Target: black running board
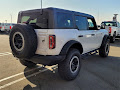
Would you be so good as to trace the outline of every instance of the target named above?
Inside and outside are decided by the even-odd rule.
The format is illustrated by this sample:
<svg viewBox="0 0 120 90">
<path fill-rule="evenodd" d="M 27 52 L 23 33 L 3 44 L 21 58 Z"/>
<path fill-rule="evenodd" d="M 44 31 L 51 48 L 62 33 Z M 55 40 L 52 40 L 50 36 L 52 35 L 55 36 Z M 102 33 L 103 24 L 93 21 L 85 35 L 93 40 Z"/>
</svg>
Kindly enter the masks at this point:
<svg viewBox="0 0 120 90">
<path fill-rule="evenodd" d="M 96 55 L 97 54 L 99 49 L 95 49 L 95 50 L 89 52 L 81 55 L 82 59 L 84 59 L 88 58 L 88 56 Z"/>
</svg>

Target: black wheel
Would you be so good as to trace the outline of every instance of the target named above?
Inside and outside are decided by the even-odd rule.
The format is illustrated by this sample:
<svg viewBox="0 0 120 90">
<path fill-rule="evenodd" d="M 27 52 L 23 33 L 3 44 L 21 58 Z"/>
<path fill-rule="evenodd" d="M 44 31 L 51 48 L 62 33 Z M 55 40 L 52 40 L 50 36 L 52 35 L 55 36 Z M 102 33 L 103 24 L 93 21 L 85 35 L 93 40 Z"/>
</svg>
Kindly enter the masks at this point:
<svg viewBox="0 0 120 90">
<path fill-rule="evenodd" d="M 61 77 L 66 80 L 71 81 L 69 80 L 74 80 L 77 76 L 79 73 L 81 66 L 81 61 L 80 63 L 81 57 L 79 56 L 81 56 L 79 51 L 76 49 L 70 49 L 67 55 L 65 60 L 59 64 L 58 65 L 58 71 Z"/>
<path fill-rule="evenodd" d="M 110 40 L 108 38 L 107 41 L 104 43 L 105 44 L 101 46 L 99 50 L 99 55 L 102 57 L 107 57 L 109 53 L 110 47 Z"/>
<path fill-rule="evenodd" d="M 32 58 L 30 57 L 34 56 L 35 52 L 37 48 L 37 36 L 33 28 L 30 26 L 26 24 L 18 24 L 14 26 L 11 31 L 9 41 L 10 39 L 10 44 L 12 51 L 13 55 L 18 58 Z"/>
<path fill-rule="evenodd" d="M 116 38 L 116 34 L 115 32 L 111 38 L 110 37 L 110 42 L 113 43 L 114 43 Z"/>
<path fill-rule="evenodd" d="M 20 63 L 23 65 L 28 67 L 29 68 L 35 67 L 37 65 L 35 63 L 28 61 L 24 60 L 20 60 Z"/>
</svg>

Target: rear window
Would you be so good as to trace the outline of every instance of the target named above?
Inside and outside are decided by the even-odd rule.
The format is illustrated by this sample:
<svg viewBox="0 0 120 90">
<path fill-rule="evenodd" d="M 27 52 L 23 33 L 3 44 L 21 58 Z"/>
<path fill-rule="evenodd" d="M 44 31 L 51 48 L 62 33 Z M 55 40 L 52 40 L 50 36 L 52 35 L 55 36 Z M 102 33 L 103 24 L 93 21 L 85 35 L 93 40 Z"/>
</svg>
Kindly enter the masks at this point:
<svg viewBox="0 0 120 90">
<path fill-rule="evenodd" d="M 12 24 L 12 26 L 13 26 L 17 24 Z"/>
<path fill-rule="evenodd" d="M 57 13 L 57 27 L 60 28 L 65 28 L 63 29 L 69 28 L 73 28 L 74 26 L 73 22 L 73 18 L 72 14 L 64 13 Z"/>
<path fill-rule="evenodd" d="M 21 18 L 20 23 L 24 23 L 32 25 L 35 29 L 47 29 L 48 27 L 48 13 L 44 12 L 41 16 L 41 13 L 39 12 L 35 12 L 37 13 L 22 13 L 22 14 Z"/>
<path fill-rule="evenodd" d="M 0 24 L 3 26 L 4 26 L 4 23 Z"/>
<path fill-rule="evenodd" d="M 105 26 L 113 26 L 117 27 L 117 23 L 115 22 L 102 22 L 101 24 L 101 28 L 103 28 L 104 30 Z"/>
</svg>

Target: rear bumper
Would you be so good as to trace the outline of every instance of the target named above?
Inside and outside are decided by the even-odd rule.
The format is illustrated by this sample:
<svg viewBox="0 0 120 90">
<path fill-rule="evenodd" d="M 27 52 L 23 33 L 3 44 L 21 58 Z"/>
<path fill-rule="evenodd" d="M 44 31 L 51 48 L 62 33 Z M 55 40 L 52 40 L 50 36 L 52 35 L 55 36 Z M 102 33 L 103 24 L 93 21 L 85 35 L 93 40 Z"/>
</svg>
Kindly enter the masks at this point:
<svg viewBox="0 0 120 90">
<path fill-rule="evenodd" d="M 25 60 L 33 62 L 37 64 L 49 65 L 49 66 L 57 64 L 61 62 L 65 59 L 66 55 L 62 55 L 54 56 L 44 56 L 40 55 L 37 55 L 33 56 L 33 57 L 29 59 L 25 59 Z"/>
</svg>

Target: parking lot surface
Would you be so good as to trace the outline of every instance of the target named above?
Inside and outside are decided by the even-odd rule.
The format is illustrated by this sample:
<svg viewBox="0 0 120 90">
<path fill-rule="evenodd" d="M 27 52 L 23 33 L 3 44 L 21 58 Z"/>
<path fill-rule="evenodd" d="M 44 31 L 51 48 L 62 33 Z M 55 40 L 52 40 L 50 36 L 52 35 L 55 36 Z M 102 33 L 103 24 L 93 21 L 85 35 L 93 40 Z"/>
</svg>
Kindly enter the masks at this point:
<svg viewBox="0 0 120 90">
<path fill-rule="evenodd" d="M 102 58 L 98 55 L 89 56 L 89 57 L 83 60 L 82 61 L 82 67 L 80 73 L 77 78 L 73 81 L 66 81 L 61 79 L 59 75 L 57 70 L 57 66 L 47 67 L 44 68 L 39 65 L 35 67 L 30 69 L 25 67 L 20 64 L 19 60 L 15 60 L 17 59 L 11 54 L 11 52 L 9 44 L 9 36 L 5 34 L 1 34 L 0 37 L 0 90 L 120 90 L 120 40 L 118 40 L 113 44 L 111 44 L 111 48 L 110 52 L 109 57 L 105 58 Z"/>
</svg>

